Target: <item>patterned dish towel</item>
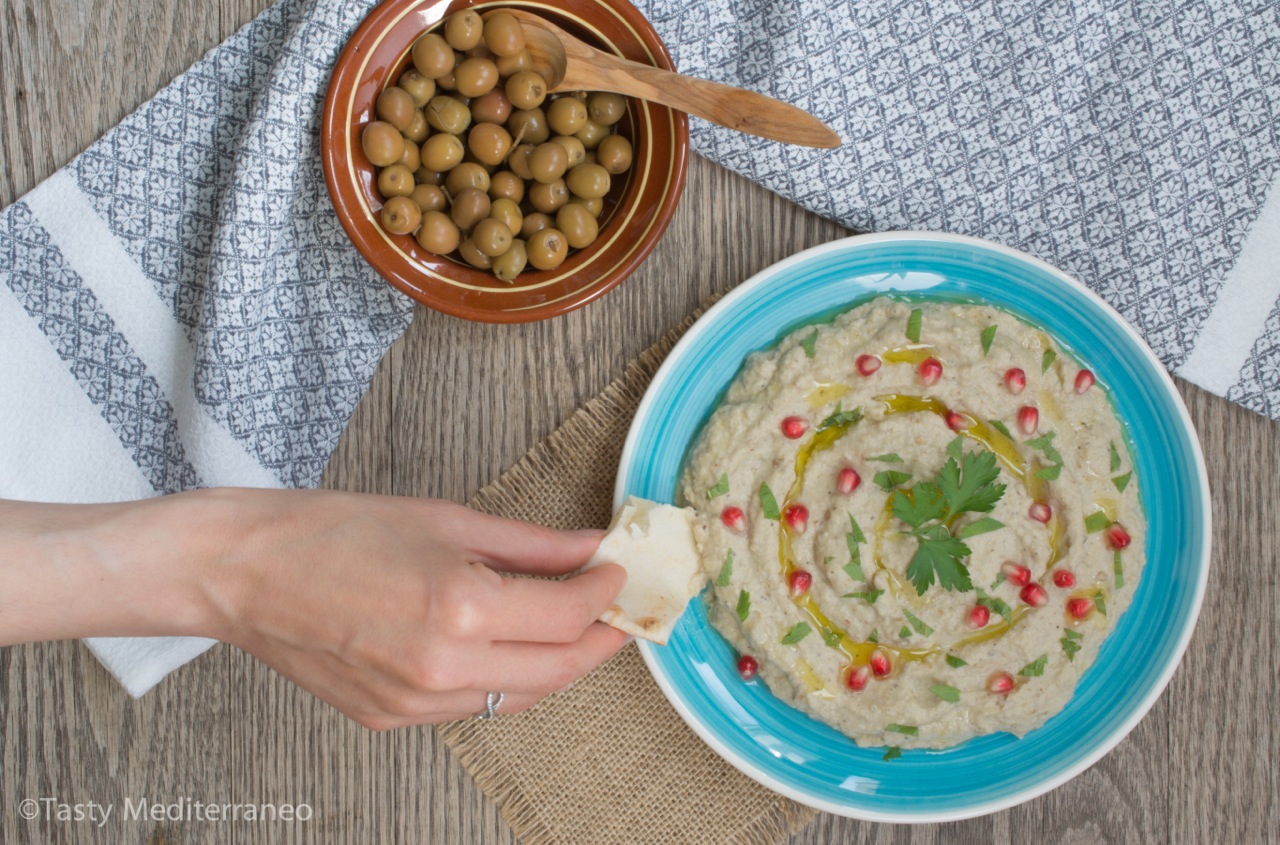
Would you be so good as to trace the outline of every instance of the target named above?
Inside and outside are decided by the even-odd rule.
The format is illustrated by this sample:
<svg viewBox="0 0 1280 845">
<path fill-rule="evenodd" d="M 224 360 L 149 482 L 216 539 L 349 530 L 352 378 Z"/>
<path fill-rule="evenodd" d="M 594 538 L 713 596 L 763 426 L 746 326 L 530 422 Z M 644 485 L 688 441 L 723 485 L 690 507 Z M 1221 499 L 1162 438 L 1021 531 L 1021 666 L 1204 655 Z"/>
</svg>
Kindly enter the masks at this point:
<svg viewBox="0 0 1280 845">
<path fill-rule="evenodd" d="M 638 0 L 684 72 L 766 92 L 806 108 L 833 126 L 846 142 L 835 152 L 787 147 L 692 121 L 695 150 L 816 212 L 859 230 L 930 229 L 982 236 L 1035 254 L 1087 283 L 1134 324 L 1172 371 L 1274 419 L 1280 416 L 1280 201 L 1271 189 L 1280 156 L 1280 23 L 1271 4 L 1143 0 L 1104 5 L 1069 0 L 965 3 L 930 0 Z M 318 162 L 317 128 L 331 66 L 373 0 L 282 0 L 179 77 L 49 180 L 0 215 L 0 496 L 47 501 L 123 500 L 213 485 L 313 487 L 384 351 L 409 324 L 412 304 L 379 279 L 350 245 L 332 212 Z M 92 650 L 135 696 L 212 644 L 208 640 L 90 640 Z"/>
</svg>

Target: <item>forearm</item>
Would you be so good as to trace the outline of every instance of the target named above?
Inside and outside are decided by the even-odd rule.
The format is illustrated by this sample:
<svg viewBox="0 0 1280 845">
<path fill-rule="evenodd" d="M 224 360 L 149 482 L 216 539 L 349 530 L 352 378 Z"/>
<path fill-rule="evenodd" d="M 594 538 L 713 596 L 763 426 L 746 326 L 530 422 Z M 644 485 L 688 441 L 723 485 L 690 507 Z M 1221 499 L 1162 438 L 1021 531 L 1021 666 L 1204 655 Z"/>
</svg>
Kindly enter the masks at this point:
<svg viewBox="0 0 1280 845">
<path fill-rule="evenodd" d="M 91 636 L 217 635 L 219 589 L 215 578 L 227 530 L 220 530 L 220 523 L 233 523 L 235 509 L 227 497 L 205 492 L 115 504 L 71 505 L 0 501 L 0 645 Z"/>
</svg>

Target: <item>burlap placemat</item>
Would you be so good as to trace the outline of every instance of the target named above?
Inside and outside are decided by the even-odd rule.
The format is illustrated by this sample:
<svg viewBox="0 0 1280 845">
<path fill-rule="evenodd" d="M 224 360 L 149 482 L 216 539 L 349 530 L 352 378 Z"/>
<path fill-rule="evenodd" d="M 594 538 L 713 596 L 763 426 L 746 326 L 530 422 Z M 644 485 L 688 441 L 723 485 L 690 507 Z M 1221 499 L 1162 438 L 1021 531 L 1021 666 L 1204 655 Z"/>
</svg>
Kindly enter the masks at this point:
<svg viewBox="0 0 1280 845">
<path fill-rule="evenodd" d="M 765 789 L 724 762 L 688 728 L 663 697 L 633 644 L 568 690 L 550 698 L 528 712 L 488 722 L 470 720 L 441 727 L 440 735 L 500 811 L 524 845 L 657 845 L 661 843 L 776 843 L 808 822 L 815 812 Z M 605 527 L 611 515 L 611 496 L 622 445 L 638 402 L 661 361 L 692 319 L 641 355 L 604 391 L 571 416 L 565 424 L 468 503 L 479 510 L 563 528 Z"/>
</svg>

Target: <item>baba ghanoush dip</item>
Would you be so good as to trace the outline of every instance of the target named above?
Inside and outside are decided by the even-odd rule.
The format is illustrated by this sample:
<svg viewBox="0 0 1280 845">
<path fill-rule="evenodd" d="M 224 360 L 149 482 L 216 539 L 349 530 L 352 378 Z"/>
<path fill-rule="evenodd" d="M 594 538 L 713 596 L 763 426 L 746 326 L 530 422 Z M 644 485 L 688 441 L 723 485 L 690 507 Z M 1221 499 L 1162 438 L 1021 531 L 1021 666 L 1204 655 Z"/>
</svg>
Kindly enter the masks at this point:
<svg viewBox="0 0 1280 845">
<path fill-rule="evenodd" d="M 679 496 L 700 513 L 696 537 L 710 584 L 710 621 L 738 652 L 738 672 L 749 681 L 758 676 L 777 697 L 869 746 L 943 748 L 982 734 L 1005 731 L 1022 736 L 1061 710 L 1131 600 L 1143 566 L 1145 524 L 1127 441 L 1102 385 L 1046 333 L 993 306 L 881 297 L 847 311 L 828 324 L 802 327 L 765 351 L 751 355 L 705 426 L 687 459 Z"/>
</svg>

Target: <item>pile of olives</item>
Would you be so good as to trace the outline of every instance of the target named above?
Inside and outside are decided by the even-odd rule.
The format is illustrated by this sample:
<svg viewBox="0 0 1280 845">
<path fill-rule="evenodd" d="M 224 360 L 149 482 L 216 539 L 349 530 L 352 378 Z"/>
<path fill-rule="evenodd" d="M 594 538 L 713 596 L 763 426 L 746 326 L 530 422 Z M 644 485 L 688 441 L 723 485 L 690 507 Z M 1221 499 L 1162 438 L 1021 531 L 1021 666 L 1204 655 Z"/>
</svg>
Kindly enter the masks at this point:
<svg viewBox="0 0 1280 845">
<path fill-rule="evenodd" d="M 441 31 L 425 32 L 412 45 L 412 66 L 376 98 L 375 119 L 363 128 L 361 148 L 377 169 L 377 186 L 385 200 L 380 216 L 383 227 L 393 234 L 414 235 L 421 248 L 438 255 L 455 255 L 476 268 L 491 270 L 498 279 L 511 282 L 528 266 L 549 271 L 564 262 L 570 249 L 581 249 L 595 241 L 612 176 L 628 171 L 634 155 L 631 143 L 613 129 L 626 112 L 626 99 L 618 94 L 578 92 L 549 97 L 547 80 L 533 69 L 520 22 L 503 11 L 485 18 L 468 8 L 448 16 Z"/>
</svg>

